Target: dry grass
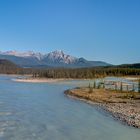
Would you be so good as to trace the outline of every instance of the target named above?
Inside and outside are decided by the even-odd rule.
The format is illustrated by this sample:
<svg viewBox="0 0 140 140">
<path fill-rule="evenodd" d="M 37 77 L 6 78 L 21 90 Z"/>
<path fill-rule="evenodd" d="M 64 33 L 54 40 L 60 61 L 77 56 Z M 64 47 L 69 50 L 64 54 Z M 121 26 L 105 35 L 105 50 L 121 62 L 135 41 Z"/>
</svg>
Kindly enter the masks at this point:
<svg viewBox="0 0 140 140">
<path fill-rule="evenodd" d="M 78 97 L 89 100 L 97 102 L 115 103 L 124 103 L 131 102 L 135 100 L 136 101 L 140 101 L 140 95 L 139 93 L 129 92 L 123 92 L 121 93 L 119 92 L 102 89 L 96 89 L 90 90 L 90 91 L 89 93 L 89 88 L 85 87 L 81 87 L 83 88 L 77 88 L 70 90 L 66 91 L 66 94 L 72 95 Z"/>
</svg>

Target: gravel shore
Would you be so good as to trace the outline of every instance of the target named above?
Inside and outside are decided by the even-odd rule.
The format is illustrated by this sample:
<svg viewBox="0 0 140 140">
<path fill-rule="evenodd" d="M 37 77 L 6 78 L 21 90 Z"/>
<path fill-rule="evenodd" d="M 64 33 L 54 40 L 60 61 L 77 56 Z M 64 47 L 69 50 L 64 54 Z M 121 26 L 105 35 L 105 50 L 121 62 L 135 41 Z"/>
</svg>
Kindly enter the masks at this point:
<svg viewBox="0 0 140 140">
<path fill-rule="evenodd" d="M 123 103 L 106 103 L 108 104 L 103 104 L 105 110 L 112 114 L 115 117 L 121 121 L 129 125 L 130 126 L 137 127 L 135 128 L 140 128 L 140 109 L 135 107 L 135 105 L 134 104 L 126 103 L 127 104 Z"/>
</svg>

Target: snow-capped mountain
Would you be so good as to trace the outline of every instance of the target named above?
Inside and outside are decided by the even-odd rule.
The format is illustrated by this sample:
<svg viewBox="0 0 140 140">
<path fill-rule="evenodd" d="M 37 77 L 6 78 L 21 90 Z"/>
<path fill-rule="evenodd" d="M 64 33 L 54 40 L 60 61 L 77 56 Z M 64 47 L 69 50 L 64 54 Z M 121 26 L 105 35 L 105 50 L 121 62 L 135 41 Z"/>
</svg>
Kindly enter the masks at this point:
<svg viewBox="0 0 140 140">
<path fill-rule="evenodd" d="M 23 57 L 35 57 L 40 60 L 43 59 L 44 55 L 39 52 L 36 53 L 32 51 L 23 52 L 19 52 L 17 51 L 13 50 L 11 51 L 1 52 L 0 50 L 0 54 L 7 55 L 12 55 L 10 56 L 14 55 L 12 56 Z"/>
<path fill-rule="evenodd" d="M 46 60 L 46 59 L 53 62 L 57 62 L 66 64 L 70 64 L 74 63 L 77 59 L 78 58 L 65 54 L 64 53 L 62 50 L 57 50 L 55 51 L 54 51 L 50 53 L 47 54 L 44 59 Z"/>
<path fill-rule="evenodd" d="M 38 53 L 31 51 L 25 52 L 11 51 L 1 52 L 0 50 L 0 59 L 6 59 L 11 61 L 18 65 L 22 66 L 23 67 L 69 67 L 73 68 L 86 67 L 105 66 L 109 65 L 110 64 L 100 61 L 89 61 L 83 58 L 80 58 L 74 57 L 70 55 L 66 54 L 61 50 L 57 50 L 46 54 L 44 54 L 37 52 Z"/>
</svg>

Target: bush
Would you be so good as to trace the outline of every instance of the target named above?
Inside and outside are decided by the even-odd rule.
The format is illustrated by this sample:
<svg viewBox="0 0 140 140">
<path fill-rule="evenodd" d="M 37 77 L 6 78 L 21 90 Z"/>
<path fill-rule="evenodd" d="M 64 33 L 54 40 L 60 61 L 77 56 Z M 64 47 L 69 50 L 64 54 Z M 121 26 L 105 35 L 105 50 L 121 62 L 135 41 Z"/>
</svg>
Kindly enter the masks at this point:
<svg viewBox="0 0 140 140">
<path fill-rule="evenodd" d="M 90 87 L 88 93 L 93 93 L 93 89 L 94 88 Z"/>
</svg>

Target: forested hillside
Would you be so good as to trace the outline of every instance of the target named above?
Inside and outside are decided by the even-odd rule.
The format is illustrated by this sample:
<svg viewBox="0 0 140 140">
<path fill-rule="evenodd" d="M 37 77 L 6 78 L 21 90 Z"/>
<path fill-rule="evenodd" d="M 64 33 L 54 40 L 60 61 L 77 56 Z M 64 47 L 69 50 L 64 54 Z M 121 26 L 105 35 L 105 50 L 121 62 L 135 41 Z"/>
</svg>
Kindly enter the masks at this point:
<svg viewBox="0 0 140 140">
<path fill-rule="evenodd" d="M 140 75 L 140 69 L 130 68 L 105 68 L 101 67 L 99 68 L 89 68 L 73 69 L 50 69 L 42 71 L 41 71 L 38 73 L 39 77 L 56 78 L 79 78 L 77 79 L 82 78 L 96 78 L 108 76 L 123 76 L 130 75 L 135 76 Z"/>
<path fill-rule="evenodd" d="M 20 67 L 12 62 L 8 60 L 2 59 L 0 59 L 0 74 L 30 74 L 34 73 L 34 70 L 32 69 L 25 69 Z"/>
<path fill-rule="evenodd" d="M 30 74 L 34 76 L 32 77 L 38 77 L 55 78 L 75 78 L 79 79 L 86 78 L 96 78 L 108 76 L 123 76 L 130 75 L 135 76 L 140 75 L 140 71 L 139 64 L 125 65 L 118 66 L 102 67 L 84 68 L 73 69 L 69 68 L 54 68 L 44 69 L 26 68 L 22 68 L 11 62 L 7 60 L 0 60 L 0 73 L 3 74 Z"/>
<path fill-rule="evenodd" d="M 18 73 L 17 72 L 20 68 L 18 66 L 11 62 L 7 60 L 1 59 L 0 62 L 0 73 L 8 73 L 6 74 L 12 73 L 10 74 L 14 73 Z"/>
</svg>

